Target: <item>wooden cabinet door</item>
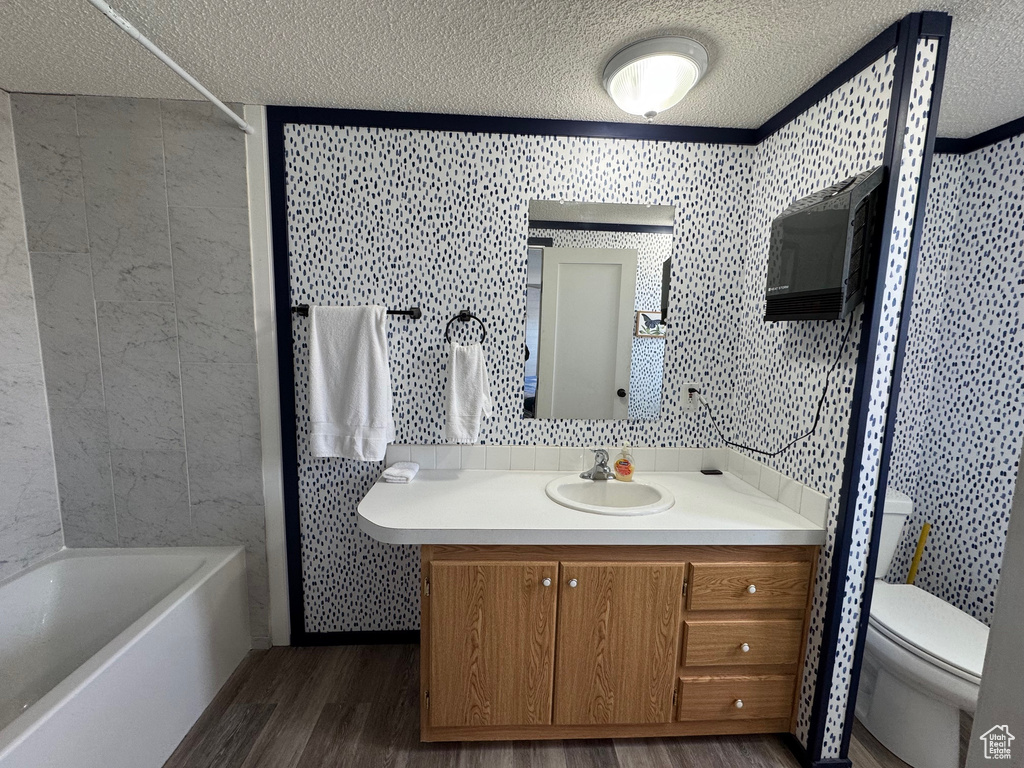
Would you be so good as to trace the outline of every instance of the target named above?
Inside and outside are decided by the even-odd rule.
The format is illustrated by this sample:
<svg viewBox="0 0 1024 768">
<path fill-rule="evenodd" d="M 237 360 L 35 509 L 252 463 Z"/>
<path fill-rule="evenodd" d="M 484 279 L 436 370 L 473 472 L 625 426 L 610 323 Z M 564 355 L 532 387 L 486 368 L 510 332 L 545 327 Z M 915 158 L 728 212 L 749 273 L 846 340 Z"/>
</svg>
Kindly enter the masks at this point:
<svg viewBox="0 0 1024 768">
<path fill-rule="evenodd" d="M 562 562 L 560 576 L 554 719 L 559 725 L 627 724 L 664 723 L 673 720 L 672 700 L 679 652 L 684 564 L 645 563 Z"/>
<path fill-rule="evenodd" d="M 551 724 L 551 717 L 557 595 L 557 562 L 491 562 L 439 561 L 430 564 L 430 648 L 429 719 L 431 726 L 482 726 Z"/>
</svg>

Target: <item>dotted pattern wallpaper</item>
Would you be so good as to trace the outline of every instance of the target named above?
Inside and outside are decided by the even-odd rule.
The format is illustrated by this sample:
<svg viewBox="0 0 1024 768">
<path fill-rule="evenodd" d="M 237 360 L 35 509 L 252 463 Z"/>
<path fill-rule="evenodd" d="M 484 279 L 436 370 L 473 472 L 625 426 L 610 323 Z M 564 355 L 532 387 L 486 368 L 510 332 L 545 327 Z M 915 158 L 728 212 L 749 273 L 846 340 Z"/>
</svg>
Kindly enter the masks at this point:
<svg viewBox="0 0 1024 768">
<path fill-rule="evenodd" d="M 450 317 L 467 307 L 487 323 L 486 353 L 496 412 L 482 427 L 481 442 L 491 444 L 614 445 L 702 447 L 716 444 L 709 423 L 698 415 L 683 413 L 683 382 L 698 381 L 714 393 L 726 392 L 737 361 L 733 317 L 739 304 L 753 148 L 636 141 L 289 125 L 285 132 L 292 304 L 422 306 L 423 319 L 390 318 L 389 344 L 397 444 L 443 443 L 443 396 L 447 358 L 443 331 Z M 529 199 L 556 199 L 676 206 L 680 213 L 674 225 L 670 305 L 677 320 L 666 338 L 661 418 L 657 421 L 525 420 L 521 418 Z M 414 629 L 418 627 L 418 555 L 415 548 L 381 544 L 357 531 L 356 506 L 380 473 L 381 465 L 311 457 L 308 446 L 307 319 L 293 317 L 306 630 L 311 632 Z M 457 324 L 452 329 L 462 342 L 480 338 L 478 326 Z"/>
<path fill-rule="evenodd" d="M 445 366 L 443 326 L 459 308 L 470 308 L 488 324 L 486 350 L 496 412 L 483 426 L 481 441 L 490 444 L 588 445 L 630 441 L 633 445 L 699 447 L 719 444 L 706 413 L 682 413 L 682 381 L 700 382 L 723 429 L 733 440 L 768 449 L 779 447 L 810 426 L 827 369 L 839 358 L 817 433 L 801 447 L 766 463 L 833 499 L 815 592 L 808 666 L 802 688 L 798 735 L 806 741 L 829 569 L 835 543 L 836 503 L 841 482 L 862 310 L 845 321 L 765 324 L 762 319 L 770 221 L 794 200 L 882 163 L 893 72 L 890 52 L 756 148 L 577 138 L 523 137 L 322 126 L 286 125 L 285 140 L 293 303 L 421 305 L 423 320 L 392 319 L 389 337 L 398 444 L 442 443 Z M 528 200 L 550 198 L 677 205 L 670 293 L 671 324 L 665 345 L 663 409 L 659 421 L 521 420 Z M 416 628 L 418 624 L 416 549 L 378 544 L 356 530 L 356 504 L 380 472 L 380 465 L 310 458 L 307 439 L 306 320 L 293 319 L 301 485 L 302 544 L 307 631 Z M 896 245 L 888 261 L 892 296 L 898 295 L 907 253 Z M 907 207 L 897 222 L 900 236 L 912 221 L 915 176 L 900 179 Z M 850 579 L 862 589 L 866 536 L 860 531 Z M 842 723 L 833 717 L 829 750 L 837 750 Z M 844 645 L 855 639 L 854 608 L 844 627 Z M 930 88 L 912 125 L 915 137 L 926 111 Z M 836 670 L 840 689 L 850 670 L 842 658 Z"/>
<path fill-rule="evenodd" d="M 530 237 L 552 238 L 553 247 L 635 249 L 638 253 L 638 263 L 635 311 L 660 311 L 661 304 L 663 263 L 672 257 L 672 234 L 530 228 Z M 634 336 L 632 343 L 628 415 L 630 419 L 655 419 L 659 416 L 665 349 L 665 339 L 639 338 Z"/>
<path fill-rule="evenodd" d="M 841 321 L 763 323 L 764 292 L 771 221 L 795 200 L 883 163 L 887 122 L 892 89 L 894 53 L 889 53 L 759 146 L 751 206 L 748 256 L 738 352 L 746 364 L 737 368 L 730 409 L 732 440 L 768 451 L 777 450 L 810 427 L 828 368 L 840 360 L 830 384 L 820 426 L 813 436 L 777 458 L 754 457 L 831 498 L 826 539 L 819 561 L 796 735 L 806 744 L 835 538 L 838 495 L 841 487 L 863 307 Z M 843 350 L 843 340 L 852 322 L 852 332 Z"/>
<path fill-rule="evenodd" d="M 1024 138 L 1016 137 L 965 156 L 938 156 L 933 169 L 925 231 L 911 317 L 911 335 L 899 405 L 891 484 L 914 499 L 914 512 L 904 531 L 887 579 L 904 582 L 923 522 L 933 524 L 915 584 L 984 622 L 991 623 L 1024 430 L 1022 391 L 1024 384 L 1024 218 L 1021 213 L 1024 184 Z"/>
</svg>

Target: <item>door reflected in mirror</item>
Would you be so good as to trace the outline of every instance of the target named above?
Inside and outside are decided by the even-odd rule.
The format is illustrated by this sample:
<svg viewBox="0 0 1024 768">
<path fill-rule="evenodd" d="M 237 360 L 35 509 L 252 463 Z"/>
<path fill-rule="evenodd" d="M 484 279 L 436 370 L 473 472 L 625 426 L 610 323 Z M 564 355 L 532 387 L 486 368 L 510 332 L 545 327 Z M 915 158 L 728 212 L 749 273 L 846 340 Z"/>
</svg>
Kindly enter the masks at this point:
<svg viewBox="0 0 1024 768">
<path fill-rule="evenodd" d="M 524 418 L 626 419 L 655 420 L 660 414 L 675 207 L 536 200 L 530 202 L 527 274 L 527 326 L 524 387 Z"/>
</svg>

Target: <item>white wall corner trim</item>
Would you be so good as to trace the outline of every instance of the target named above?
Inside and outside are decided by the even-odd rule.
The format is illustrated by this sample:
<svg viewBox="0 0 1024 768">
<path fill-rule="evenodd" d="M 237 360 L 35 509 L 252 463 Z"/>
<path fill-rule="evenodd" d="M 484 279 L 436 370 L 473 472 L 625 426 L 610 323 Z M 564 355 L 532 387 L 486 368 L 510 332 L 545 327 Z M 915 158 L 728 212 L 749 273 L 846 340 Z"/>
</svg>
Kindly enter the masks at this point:
<svg viewBox="0 0 1024 768">
<path fill-rule="evenodd" d="M 262 468 L 265 504 L 266 542 L 269 585 L 269 620 L 270 638 L 273 645 L 288 645 L 290 641 L 289 602 L 288 594 L 278 370 L 271 231 L 265 107 L 258 105 L 245 105 L 244 118 L 255 129 L 253 134 L 246 136 L 246 151 L 255 326 L 256 332 L 262 450 Z"/>
</svg>

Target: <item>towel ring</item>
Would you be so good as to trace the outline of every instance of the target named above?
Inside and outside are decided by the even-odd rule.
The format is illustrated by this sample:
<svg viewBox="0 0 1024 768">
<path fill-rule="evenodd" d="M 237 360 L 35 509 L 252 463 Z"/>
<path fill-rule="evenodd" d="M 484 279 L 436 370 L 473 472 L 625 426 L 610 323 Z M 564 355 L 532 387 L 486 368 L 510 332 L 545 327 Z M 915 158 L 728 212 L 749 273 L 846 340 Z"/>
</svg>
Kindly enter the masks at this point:
<svg viewBox="0 0 1024 768">
<path fill-rule="evenodd" d="M 475 319 L 480 325 L 482 333 L 481 343 L 486 340 L 487 335 L 487 331 L 486 327 L 481 319 L 473 314 L 468 310 L 461 310 L 458 314 L 451 318 L 447 324 L 445 330 L 445 338 L 446 342 L 451 343 L 450 331 L 453 323 L 457 321 L 464 322 L 468 322 Z"/>
</svg>

